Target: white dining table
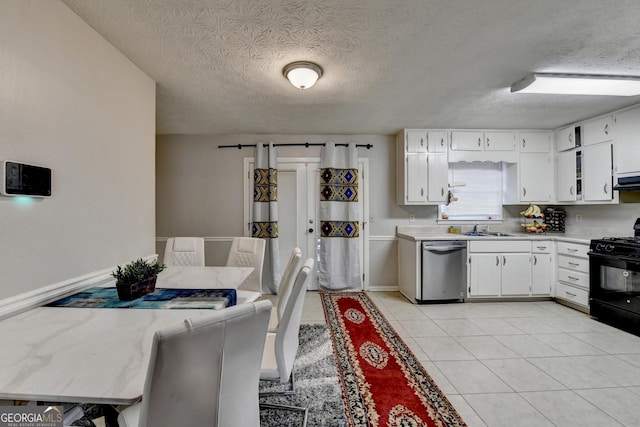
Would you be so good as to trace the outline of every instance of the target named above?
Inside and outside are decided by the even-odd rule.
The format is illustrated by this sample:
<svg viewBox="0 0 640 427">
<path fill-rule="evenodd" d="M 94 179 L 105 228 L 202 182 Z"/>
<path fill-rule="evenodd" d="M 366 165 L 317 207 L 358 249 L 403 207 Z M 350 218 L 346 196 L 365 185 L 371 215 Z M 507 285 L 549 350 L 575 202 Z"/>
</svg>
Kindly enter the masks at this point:
<svg viewBox="0 0 640 427">
<path fill-rule="evenodd" d="M 129 405 L 138 401 L 142 396 L 154 331 L 178 324 L 188 318 L 195 318 L 210 315 L 211 310 L 195 309 L 124 309 L 88 308 L 38 307 L 0 321 L 0 338 L 4 344 L 0 348 L 0 399 L 112 404 L 117 405 Z M 190 267 L 171 267 L 159 275 L 156 287 L 181 288 L 237 288 L 251 272 L 253 268 L 225 267 L 195 267 L 200 273 Z"/>
<path fill-rule="evenodd" d="M 218 266 L 188 267 L 170 266 L 158 274 L 156 288 L 185 289 L 237 289 L 248 277 L 253 271 L 254 267 L 236 267 Z"/>
</svg>

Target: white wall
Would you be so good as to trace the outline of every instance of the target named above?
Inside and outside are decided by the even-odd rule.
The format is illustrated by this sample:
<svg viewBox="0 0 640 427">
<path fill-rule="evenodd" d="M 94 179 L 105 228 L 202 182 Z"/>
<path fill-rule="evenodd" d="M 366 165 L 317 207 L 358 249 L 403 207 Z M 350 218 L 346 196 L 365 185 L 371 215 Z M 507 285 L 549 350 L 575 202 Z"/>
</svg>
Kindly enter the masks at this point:
<svg viewBox="0 0 640 427">
<path fill-rule="evenodd" d="M 206 237 L 206 262 L 211 265 L 224 263 L 231 242 L 226 237 L 243 234 L 243 180 L 242 173 L 243 157 L 253 157 L 253 150 L 249 148 L 239 150 L 235 148 L 219 149 L 217 145 L 253 144 L 257 141 L 272 141 L 278 143 L 309 142 L 314 143 L 326 141 L 368 143 L 374 144 L 371 150 L 359 149 L 359 156 L 369 158 L 370 216 L 369 220 L 370 288 L 379 289 L 397 286 L 397 245 L 394 237 L 396 226 L 418 225 L 441 228 L 444 233 L 448 225 L 436 225 L 437 210 L 436 206 L 396 206 L 395 185 L 395 137 L 383 135 L 157 135 L 157 234 L 160 238 L 156 249 L 161 253 L 165 247 L 162 238 L 181 235 Z M 579 206 L 562 206 L 568 211 L 567 232 L 573 235 L 580 234 L 587 238 L 630 235 L 635 218 L 640 216 L 639 198 L 630 197 L 619 205 Z M 279 157 L 318 157 L 318 148 L 287 147 L 279 149 Z M 505 226 L 519 232 L 520 218 L 518 214 L 523 206 L 504 206 Z M 583 222 L 575 223 L 575 212 L 583 213 Z M 409 214 L 415 215 L 415 222 L 409 222 Z"/>
<path fill-rule="evenodd" d="M 359 148 L 359 156 L 369 158 L 369 204 L 370 208 L 369 239 L 371 265 L 369 273 L 371 287 L 396 286 L 396 254 L 395 227 L 409 216 L 405 210 L 395 204 L 395 138 L 387 135 L 157 135 L 157 234 L 160 238 L 175 236 L 196 236 L 209 237 L 205 242 L 207 264 L 223 264 L 230 245 L 223 237 L 242 235 L 244 230 L 243 217 L 243 157 L 253 157 L 253 149 L 247 148 L 240 150 L 236 148 L 218 149 L 218 145 L 253 144 L 258 141 L 272 141 L 276 143 L 322 143 L 332 140 L 339 143 L 350 142 L 373 145 L 372 149 Z M 279 147 L 279 157 L 319 157 L 319 147 Z M 164 244 L 161 240 L 157 246 L 159 252 L 163 252 Z"/>
<path fill-rule="evenodd" d="M 155 83 L 58 0 L 1 0 L 0 7 L 0 160 L 8 159 L 50 167 L 53 172 L 52 197 L 24 202 L 10 197 L 0 197 L 0 299 L 122 263 L 155 252 Z"/>
</svg>

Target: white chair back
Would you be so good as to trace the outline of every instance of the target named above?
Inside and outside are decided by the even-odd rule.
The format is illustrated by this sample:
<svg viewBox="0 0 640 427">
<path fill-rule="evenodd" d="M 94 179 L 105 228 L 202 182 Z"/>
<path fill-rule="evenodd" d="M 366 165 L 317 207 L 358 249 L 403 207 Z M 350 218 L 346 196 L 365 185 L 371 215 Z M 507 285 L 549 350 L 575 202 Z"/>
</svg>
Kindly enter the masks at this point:
<svg viewBox="0 0 640 427">
<path fill-rule="evenodd" d="M 185 320 L 183 325 L 156 332 L 141 403 L 123 410 L 118 420 L 121 426 L 158 427 L 247 426 L 259 427 L 259 410 L 258 391 L 260 367 L 271 303 L 267 300 L 249 304 L 243 304 L 214 312 L 211 316 Z M 134 424 L 127 412 L 136 413 L 135 406 L 139 415 L 139 422 Z"/>
<path fill-rule="evenodd" d="M 283 273 L 278 290 L 278 299 L 276 309 L 279 323 L 291 291 L 291 289 L 295 280 L 300 267 L 302 253 L 301 248 L 295 247 L 292 251 L 288 262 Z"/>
<path fill-rule="evenodd" d="M 168 266 L 205 266 L 204 251 L 204 239 L 199 237 L 176 237 L 174 238 L 168 238 L 165 248 L 163 263 Z"/>
<path fill-rule="evenodd" d="M 226 266 L 245 267 L 254 267 L 254 270 L 241 286 L 237 289 L 257 292 L 262 295 L 262 274 L 265 252 L 265 239 L 246 237 L 234 237 L 232 244 L 227 260 Z"/>
<path fill-rule="evenodd" d="M 298 339 L 302 313 L 306 292 L 314 263 L 313 258 L 308 258 L 304 263 L 297 275 L 285 307 L 283 311 L 276 335 L 275 342 L 275 354 L 281 383 L 287 383 L 293 369 L 294 362 L 298 347 L 299 341 Z"/>
</svg>

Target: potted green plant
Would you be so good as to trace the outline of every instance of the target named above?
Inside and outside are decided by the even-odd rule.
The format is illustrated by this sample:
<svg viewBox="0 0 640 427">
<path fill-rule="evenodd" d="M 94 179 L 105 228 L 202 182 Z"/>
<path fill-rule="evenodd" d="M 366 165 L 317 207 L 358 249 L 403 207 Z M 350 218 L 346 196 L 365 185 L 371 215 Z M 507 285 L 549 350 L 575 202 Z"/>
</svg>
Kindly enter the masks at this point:
<svg viewBox="0 0 640 427">
<path fill-rule="evenodd" d="M 167 267 L 163 264 L 159 264 L 157 260 L 151 261 L 145 261 L 141 258 L 123 266 L 117 266 L 117 268 L 112 274 L 116 281 L 116 286 L 119 299 L 123 301 L 129 301 L 150 293 L 154 291 L 158 273 L 159 273 Z"/>
</svg>

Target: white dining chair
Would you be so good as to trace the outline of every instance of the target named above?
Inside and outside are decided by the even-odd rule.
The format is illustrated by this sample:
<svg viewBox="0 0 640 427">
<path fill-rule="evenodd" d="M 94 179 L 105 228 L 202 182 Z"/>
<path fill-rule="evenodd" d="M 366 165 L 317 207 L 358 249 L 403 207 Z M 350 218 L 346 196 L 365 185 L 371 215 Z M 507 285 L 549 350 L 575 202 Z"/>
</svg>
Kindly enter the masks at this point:
<svg viewBox="0 0 640 427">
<path fill-rule="evenodd" d="M 204 243 L 204 239 L 200 237 L 175 237 L 173 238 L 168 238 L 166 243 L 163 260 L 163 263 L 168 266 L 205 266 Z"/>
<path fill-rule="evenodd" d="M 253 271 L 249 276 L 237 289 L 237 298 L 238 304 L 257 300 L 262 294 L 262 274 L 265 252 L 265 239 L 246 237 L 235 237 L 232 242 L 232 245 L 229 252 L 226 264 L 227 266 L 242 267 L 254 267 Z"/>
<path fill-rule="evenodd" d="M 281 278 L 278 291 L 278 297 L 277 304 L 272 309 L 268 329 L 271 333 L 276 331 L 280 322 L 280 318 L 283 312 L 292 287 L 298 273 L 302 256 L 302 252 L 300 248 L 294 246 L 289 259 Z"/>
<path fill-rule="evenodd" d="M 279 394 L 290 395 L 295 394 L 295 380 L 293 372 L 294 364 L 299 342 L 298 338 L 302 313 L 306 292 L 314 263 L 313 258 L 308 258 L 299 271 L 292 287 L 291 292 L 283 311 L 277 332 L 267 332 L 261 367 L 260 380 L 278 381 L 283 384 L 291 382 L 291 390 L 280 392 L 261 393 L 260 396 Z M 308 408 L 283 405 L 261 403 L 259 407 L 264 408 L 291 410 L 303 413 L 303 426 L 307 421 Z"/>
<path fill-rule="evenodd" d="M 119 413 L 118 422 L 120 427 L 161 427 L 246 426 L 260 427 L 258 391 L 261 362 L 271 304 L 268 300 L 244 304 L 213 312 L 207 317 L 187 319 L 181 324 L 155 333 L 141 402 L 126 408 Z"/>
</svg>

